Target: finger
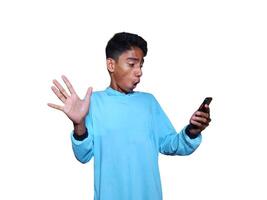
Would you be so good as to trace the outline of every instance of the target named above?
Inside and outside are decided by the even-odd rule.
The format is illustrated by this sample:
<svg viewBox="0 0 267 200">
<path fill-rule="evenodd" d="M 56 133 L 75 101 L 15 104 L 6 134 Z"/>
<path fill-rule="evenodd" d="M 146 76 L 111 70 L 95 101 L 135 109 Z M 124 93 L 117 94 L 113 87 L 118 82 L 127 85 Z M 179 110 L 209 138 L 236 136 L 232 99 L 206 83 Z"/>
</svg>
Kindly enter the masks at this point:
<svg viewBox="0 0 267 200">
<path fill-rule="evenodd" d="M 85 99 L 86 103 L 89 103 L 91 95 L 92 95 L 92 92 L 93 88 L 91 87 L 89 87 L 86 94 Z"/>
<path fill-rule="evenodd" d="M 65 103 L 66 99 L 66 97 L 54 86 L 51 87 L 52 90 L 59 99 L 64 103 Z"/>
<path fill-rule="evenodd" d="M 210 120 L 209 118 L 200 117 L 194 116 L 192 118 L 193 120 L 203 124 L 208 124 Z"/>
<path fill-rule="evenodd" d="M 192 120 L 191 119 L 190 124 L 191 124 L 195 125 L 197 129 L 202 129 L 202 124 L 196 121 Z"/>
<path fill-rule="evenodd" d="M 72 85 L 69 80 L 68 80 L 66 76 L 62 75 L 62 78 L 64 82 L 67 86 L 71 94 L 76 94 L 76 93 Z"/>
<path fill-rule="evenodd" d="M 190 123 L 196 126 L 197 129 L 203 130 L 208 126 L 210 125 L 208 124 L 203 124 L 197 121 L 191 120 Z"/>
<path fill-rule="evenodd" d="M 210 109 L 208 104 L 205 104 L 205 111 L 206 113 L 210 113 Z"/>
<path fill-rule="evenodd" d="M 55 105 L 57 104 L 48 103 L 47 105 L 52 108 L 57 109 L 61 111 L 63 111 L 63 106 Z"/>
<path fill-rule="evenodd" d="M 209 113 L 210 111 L 209 105 L 207 104 L 204 105 L 204 110 L 203 108 L 202 112 Z"/>
<path fill-rule="evenodd" d="M 196 111 L 198 112 L 195 112 L 195 116 L 207 118 L 209 118 L 210 114 L 205 112 L 200 111 Z"/>
<path fill-rule="evenodd" d="M 69 98 L 69 96 L 66 91 L 57 80 L 53 80 L 53 82 L 61 93 L 67 98 L 68 96 Z"/>
</svg>

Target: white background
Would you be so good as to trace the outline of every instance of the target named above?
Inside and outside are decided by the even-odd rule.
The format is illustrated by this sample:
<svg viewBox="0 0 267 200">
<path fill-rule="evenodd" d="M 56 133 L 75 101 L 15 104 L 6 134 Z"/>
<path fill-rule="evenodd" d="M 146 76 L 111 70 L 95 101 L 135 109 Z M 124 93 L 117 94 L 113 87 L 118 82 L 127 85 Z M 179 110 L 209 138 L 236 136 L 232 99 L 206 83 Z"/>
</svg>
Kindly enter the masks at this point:
<svg viewBox="0 0 267 200">
<path fill-rule="evenodd" d="M 93 160 L 84 166 L 74 159 L 69 136 L 73 126 L 64 114 L 47 106 L 48 102 L 61 104 L 50 89 L 54 78 L 62 81 L 59 77 L 63 74 L 68 76 L 79 95 L 84 97 L 87 87 L 93 86 L 94 90 L 103 90 L 109 85 L 109 77 L 106 70 L 104 49 L 107 42 L 116 32 L 125 31 L 139 34 L 148 41 L 148 54 L 145 60 L 142 81 L 136 89 L 153 93 L 161 104 L 178 131 L 185 126 L 192 114 L 206 96 L 212 96 L 214 100 L 211 104 L 212 123 L 203 133 L 203 142 L 195 153 L 187 157 L 160 156 L 160 165 L 164 200 L 183 199 L 189 200 L 202 199 L 210 200 L 241 199 L 267 199 L 266 188 L 267 183 L 266 162 L 266 99 L 266 74 L 263 68 L 267 66 L 267 7 L 264 1 L 229 0 L 219 1 L 125 1 L 121 0 L 105 1 L 66 1 L 53 0 L 39 1 L 29 0 L 21 1 L 3 0 L 0 4 L 0 107 L 0 135 L 0 199 L 6 200 L 29 199 L 74 199 L 78 200 L 93 199 Z"/>
</svg>

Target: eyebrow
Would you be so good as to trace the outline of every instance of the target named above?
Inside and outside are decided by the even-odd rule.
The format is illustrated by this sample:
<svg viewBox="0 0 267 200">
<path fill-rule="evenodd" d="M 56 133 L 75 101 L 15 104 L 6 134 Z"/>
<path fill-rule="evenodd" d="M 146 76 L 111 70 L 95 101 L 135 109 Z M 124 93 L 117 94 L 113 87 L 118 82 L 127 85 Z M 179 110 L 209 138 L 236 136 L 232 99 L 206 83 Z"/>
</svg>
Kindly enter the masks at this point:
<svg viewBox="0 0 267 200">
<path fill-rule="evenodd" d="M 134 57 L 130 57 L 126 59 L 128 60 L 135 61 L 139 61 L 139 59 Z M 141 61 L 143 64 L 144 60 L 144 59 L 142 59 Z"/>
</svg>

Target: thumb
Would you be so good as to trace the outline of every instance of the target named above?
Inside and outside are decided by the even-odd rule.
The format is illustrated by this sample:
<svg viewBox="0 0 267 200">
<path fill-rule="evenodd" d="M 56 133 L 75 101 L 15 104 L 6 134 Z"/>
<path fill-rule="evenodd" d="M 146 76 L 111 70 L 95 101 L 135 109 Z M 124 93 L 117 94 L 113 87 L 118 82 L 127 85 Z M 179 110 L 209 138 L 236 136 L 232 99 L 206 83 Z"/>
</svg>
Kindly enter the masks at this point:
<svg viewBox="0 0 267 200">
<path fill-rule="evenodd" d="M 87 89 L 87 92 L 85 98 L 85 102 L 88 103 L 89 103 L 90 99 L 93 89 L 94 88 L 90 87 Z"/>
</svg>

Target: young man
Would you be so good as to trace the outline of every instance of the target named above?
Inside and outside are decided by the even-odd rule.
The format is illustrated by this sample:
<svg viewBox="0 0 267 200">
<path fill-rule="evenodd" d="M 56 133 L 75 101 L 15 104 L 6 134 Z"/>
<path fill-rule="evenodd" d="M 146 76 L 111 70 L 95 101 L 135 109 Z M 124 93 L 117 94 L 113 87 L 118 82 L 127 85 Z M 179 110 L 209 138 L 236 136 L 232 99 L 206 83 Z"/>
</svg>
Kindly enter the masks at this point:
<svg viewBox="0 0 267 200">
<path fill-rule="evenodd" d="M 147 43 L 143 38 L 137 35 L 123 32 L 115 34 L 110 40 L 106 47 L 106 60 L 107 66 L 111 79 L 110 86 L 103 91 L 93 92 L 91 86 L 87 91 L 85 98 L 83 100 L 79 98 L 69 80 L 64 75 L 62 78 L 70 93 L 69 95 L 56 79 L 52 82 L 56 85 L 51 87 L 56 96 L 65 104 L 62 106 L 48 103 L 50 107 L 63 111 L 74 124 L 74 130 L 71 134 L 72 145 L 75 156 L 80 162 L 85 163 L 89 161 L 94 155 L 94 200 L 162 200 L 162 193 L 158 161 L 158 152 L 167 155 L 188 155 L 195 151 L 201 141 L 201 132 L 208 126 L 210 121 L 208 104 L 206 106 L 207 112 L 196 111 L 192 116 L 190 120 L 191 125 L 186 127 L 177 133 L 170 121 L 153 95 L 148 93 L 140 92 L 135 92 L 134 89 L 139 82 L 142 75 L 142 68 L 147 51 Z"/>
</svg>

